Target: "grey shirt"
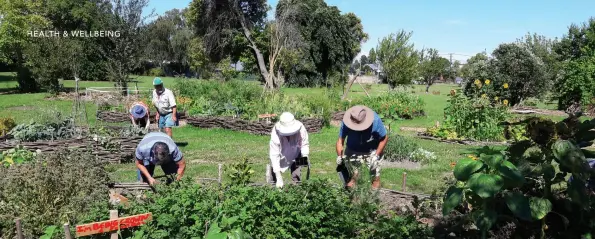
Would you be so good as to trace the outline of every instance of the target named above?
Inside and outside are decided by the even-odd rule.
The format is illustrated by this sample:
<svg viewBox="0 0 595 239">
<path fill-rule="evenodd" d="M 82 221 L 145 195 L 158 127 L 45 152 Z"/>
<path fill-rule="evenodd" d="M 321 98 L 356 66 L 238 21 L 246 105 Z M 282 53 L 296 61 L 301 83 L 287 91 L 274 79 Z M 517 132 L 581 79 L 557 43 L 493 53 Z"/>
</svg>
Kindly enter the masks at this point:
<svg viewBox="0 0 595 239">
<path fill-rule="evenodd" d="M 171 157 L 174 162 L 178 162 L 182 159 L 183 155 L 175 143 L 167 134 L 160 132 L 151 132 L 146 135 L 141 141 L 137 147 L 135 155 L 137 160 L 142 160 L 144 165 L 147 166 L 155 163 L 156 160 L 151 150 L 154 144 L 158 142 L 162 142 L 167 144 L 170 152 Z"/>
</svg>

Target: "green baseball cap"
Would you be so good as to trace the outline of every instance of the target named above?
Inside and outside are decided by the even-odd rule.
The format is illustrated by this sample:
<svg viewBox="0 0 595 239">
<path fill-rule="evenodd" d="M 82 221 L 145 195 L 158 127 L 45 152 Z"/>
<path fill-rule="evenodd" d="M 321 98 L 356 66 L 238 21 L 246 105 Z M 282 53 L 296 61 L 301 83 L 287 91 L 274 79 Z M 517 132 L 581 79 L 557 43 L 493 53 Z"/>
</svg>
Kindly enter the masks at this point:
<svg viewBox="0 0 595 239">
<path fill-rule="evenodd" d="M 154 86 L 161 85 L 163 84 L 162 80 L 158 77 L 157 77 L 153 80 L 153 84 Z"/>
</svg>

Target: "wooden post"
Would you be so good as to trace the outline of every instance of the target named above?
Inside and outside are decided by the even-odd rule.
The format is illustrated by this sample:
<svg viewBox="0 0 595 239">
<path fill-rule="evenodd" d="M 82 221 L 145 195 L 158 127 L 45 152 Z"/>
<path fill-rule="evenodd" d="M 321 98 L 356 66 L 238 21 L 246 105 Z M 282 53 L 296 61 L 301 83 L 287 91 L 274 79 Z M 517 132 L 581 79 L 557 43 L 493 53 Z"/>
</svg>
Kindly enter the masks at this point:
<svg viewBox="0 0 595 239">
<path fill-rule="evenodd" d="M 111 220 L 119 218 L 118 217 L 118 210 L 110 210 L 110 218 Z M 110 239 L 118 239 L 118 232 L 116 231 L 117 232 L 111 233 L 111 235 Z"/>
<path fill-rule="evenodd" d="M 270 184 L 271 180 L 271 175 L 270 164 L 267 164 L 266 167 L 266 177 L 265 179 L 267 184 Z"/>
<path fill-rule="evenodd" d="M 403 176 L 402 191 L 405 192 L 406 190 L 406 185 L 407 173 L 405 172 L 403 172 Z"/>
<path fill-rule="evenodd" d="M 69 223 L 65 223 L 64 225 L 65 237 L 67 239 L 72 239 L 72 235 L 71 235 Z"/>
<path fill-rule="evenodd" d="M 222 182 L 222 166 L 224 166 L 220 163 L 219 165 L 218 163 L 218 183 L 221 184 Z"/>
<path fill-rule="evenodd" d="M 19 218 L 18 217 L 15 221 L 16 226 L 17 238 L 20 239 L 24 239 L 21 223 L 21 219 Z"/>
</svg>

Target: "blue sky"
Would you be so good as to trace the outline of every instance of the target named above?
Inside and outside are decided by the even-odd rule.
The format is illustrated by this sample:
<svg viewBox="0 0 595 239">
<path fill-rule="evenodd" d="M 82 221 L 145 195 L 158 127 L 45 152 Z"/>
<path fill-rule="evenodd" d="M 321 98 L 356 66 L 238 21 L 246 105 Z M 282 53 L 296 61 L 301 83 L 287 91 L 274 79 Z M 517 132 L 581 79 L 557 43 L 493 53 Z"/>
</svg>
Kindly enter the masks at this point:
<svg viewBox="0 0 595 239">
<path fill-rule="evenodd" d="M 424 0 L 410 1 L 388 0 L 326 0 L 327 4 L 337 6 L 343 13 L 352 12 L 359 16 L 362 21 L 365 30 L 369 35 L 369 39 L 362 47 L 362 53 L 367 54 L 371 47 L 376 47 L 378 39 L 401 29 L 408 31 L 413 31 L 412 41 L 417 48 L 428 47 L 437 48 L 442 55 L 448 58 L 448 53 L 454 53 L 453 60 L 457 59 L 464 62 L 468 57 L 485 50 L 490 54 L 500 43 L 511 42 L 523 36 L 528 32 L 533 32 L 553 38 L 563 36 L 567 31 L 567 27 L 572 23 L 581 23 L 588 20 L 590 16 L 595 16 L 595 0 L 525 0 L 519 1 L 507 0 L 489 1 L 453 0 L 449 1 L 439 0 Z M 151 0 L 149 8 L 154 8 L 157 14 L 161 14 L 170 9 L 187 7 L 191 0 Z M 270 5 L 275 6 L 278 0 L 268 0 Z"/>
</svg>

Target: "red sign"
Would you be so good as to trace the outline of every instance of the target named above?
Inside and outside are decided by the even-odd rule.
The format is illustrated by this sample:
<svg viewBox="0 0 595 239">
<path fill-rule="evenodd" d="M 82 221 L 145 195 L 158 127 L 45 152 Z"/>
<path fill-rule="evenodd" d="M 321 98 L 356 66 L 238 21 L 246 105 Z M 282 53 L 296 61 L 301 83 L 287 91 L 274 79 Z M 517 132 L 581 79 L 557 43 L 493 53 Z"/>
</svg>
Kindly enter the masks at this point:
<svg viewBox="0 0 595 239">
<path fill-rule="evenodd" d="M 91 235 L 98 234 L 115 231 L 126 228 L 135 227 L 142 225 L 146 223 L 152 219 L 152 213 L 147 213 L 126 217 L 120 218 L 99 222 L 92 223 L 88 224 L 78 225 L 76 227 L 76 236 L 78 237 Z"/>
</svg>

